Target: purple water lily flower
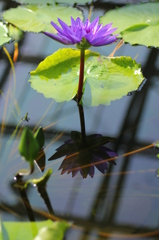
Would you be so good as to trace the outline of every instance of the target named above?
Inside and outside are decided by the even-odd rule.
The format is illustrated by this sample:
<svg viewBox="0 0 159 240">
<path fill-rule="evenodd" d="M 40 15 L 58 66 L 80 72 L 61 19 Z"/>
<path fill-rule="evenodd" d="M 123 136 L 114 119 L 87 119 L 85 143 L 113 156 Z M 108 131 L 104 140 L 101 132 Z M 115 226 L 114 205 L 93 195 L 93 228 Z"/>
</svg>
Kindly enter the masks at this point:
<svg viewBox="0 0 159 240">
<path fill-rule="evenodd" d="M 91 24 L 88 19 L 83 23 L 79 17 L 75 20 L 71 17 L 71 26 L 69 26 L 59 18 L 58 17 L 58 22 L 59 22 L 62 28 L 61 29 L 58 25 L 51 21 L 52 26 L 58 31 L 57 35 L 46 32 L 44 32 L 46 35 L 63 44 L 68 45 L 77 44 L 77 47 L 86 49 L 90 47 L 91 46 L 101 46 L 110 44 L 116 41 L 117 41 L 117 35 L 112 35 L 112 33 L 118 28 L 112 28 L 112 23 L 110 23 L 104 26 L 101 24 L 99 24 L 99 17 L 97 17 Z"/>
<path fill-rule="evenodd" d="M 71 134 L 71 139 L 65 141 L 63 145 L 56 149 L 56 153 L 55 153 L 49 158 L 49 162 L 50 160 L 54 160 L 63 156 L 65 156 L 64 160 L 58 170 L 62 170 L 60 174 L 69 173 L 67 174 L 72 173 L 72 177 L 74 177 L 79 171 L 84 179 L 85 178 L 89 175 L 93 178 L 95 171 L 95 166 L 101 173 L 105 174 L 108 169 L 108 163 L 116 165 L 115 161 L 109 161 L 109 159 L 118 156 L 115 152 L 107 147 L 103 146 L 105 144 L 114 140 L 114 139 L 109 137 L 105 137 L 99 134 L 95 134 L 87 136 L 86 137 L 85 141 L 83 142 L 81 133 L 80 133 L 76 131 L 72 131 Z"/>
</svg>

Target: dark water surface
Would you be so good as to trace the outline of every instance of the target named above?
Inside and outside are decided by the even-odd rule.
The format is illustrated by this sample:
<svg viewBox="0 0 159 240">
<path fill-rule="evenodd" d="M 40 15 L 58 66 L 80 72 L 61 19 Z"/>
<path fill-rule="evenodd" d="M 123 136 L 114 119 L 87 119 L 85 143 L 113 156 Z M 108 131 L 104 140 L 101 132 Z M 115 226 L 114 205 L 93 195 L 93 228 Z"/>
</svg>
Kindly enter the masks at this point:
<svg viewBox="0 0 159 240">
<path fill-rule="evenodd" d="M 1 129 L 5 128 L 0 139 L 1 146 L 0 153 L 0 197 L 1 221 L 27 221 L 32 218 L 28 214 L 24 205 L 22 197 L 18 191 L 14 191 L 11 187 L 11 183 L 16 172 L 22 168 L 28 168 L 28 164 L 22 160 L 17 150 L 19 139 L 19 133 L 14 139 L 10 138 L 21 118 L 28 112 L 29 122 L 20 123 L 17 134 L 22 126 L 29 126 L 33 129 L 42 126 L 45 134 L 45 148 L 46 160 L 45 171 L 52 167 L 53 173 L 47 184 L 47 192 L 54 214 L 62 219 L 73 222 L 80 229 L 72 228 L 67 232 L 65 239 L 93 240 L 102 239 L 148 239 L 159 239 L 159 179 L 156 174 L 159 167 L 159 160 L 156 156 L 159 152 L 158 148 L 149 148 L 127 156 L 123 156 L 116 160 L 117 166 L 110 165 L 107 174 L 102 174 L 96 168 L 94 178 L 89 176 L 84 180 L 79 172 L 73 179 L 70 173 L 62 175 L 58 170 L 63 158 L 53 161 L 47 160 L 63 142 L 69 139 L 71 131 L 80 131 L 80 123 L 77 105 L 74 101 L 60 104 L 51 99 L 47 99 L 41 94 L 32 89 L 28 81 L 29 77 L 29 72 L 37 67 L 38 63 L 64 45 L 54 42 L 42 34 L 25 33 L 23 40 L 19 44 L 19 55 L 18 60 L 15 64 L 16 84 L 15 99 L 12 98 L 14 78 L 7 56 L 1 48 L 0 53 L 0 90 L 4 93 L 0 95 L 0 121 Z M 134 93 L 112 102 L 109 106 L 102 106 L 89 108 L 84 107 L 87 134 L 99 134 L 116 138 L 116 141 L 107 145 L 120 155 L 148 146 L 159 139 L 159 112 L 158 108 L 159 98 L 159 50 L 154 48 L 147 48 L 143 46 L 132 46 L 125 44 L 118 51 L 116 55 L 130 56 L 141 64 L 143 74 L 147 80 L 141 91 Z M 36 188 L 30 187 L 26 193 L 34 213 L 35 220 L 46 219 L 42 215 L 34 212 L 35 208 L 48 213 L 46 205 L 36 190 Z M 109 55 L 115 47 L 111 45 L 110 47 L 91 48 L 91 50 L 98 51 L 104 55 Z M 14 43 L 5 45 L 12 57 L 14 49 Z M 39 177 L 44 174 L 36 167 L 32 177 Z M 0 4 L 1 11 L 8 6 L 3 0 Z"/>
</svg>

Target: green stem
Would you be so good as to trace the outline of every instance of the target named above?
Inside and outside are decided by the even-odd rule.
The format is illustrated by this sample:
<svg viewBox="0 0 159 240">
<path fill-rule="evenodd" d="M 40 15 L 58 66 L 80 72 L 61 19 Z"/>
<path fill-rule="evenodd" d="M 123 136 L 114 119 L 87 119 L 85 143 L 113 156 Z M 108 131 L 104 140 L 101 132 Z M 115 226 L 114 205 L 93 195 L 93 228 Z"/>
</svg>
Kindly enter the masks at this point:
<svg viewBox="0 0 159 240">
<path fill-rule="evenodd" d="M 79 103 L 82 97 L 83 91 L 82 93 L 83 88 L 84 74 L 84 65 L 85 51 L 86 50 L 82 49 L 80 51 L 80 67 L 79 78 L 79 82 L 77 96 L 77 101 L 79 106 Z"/>
</svg>

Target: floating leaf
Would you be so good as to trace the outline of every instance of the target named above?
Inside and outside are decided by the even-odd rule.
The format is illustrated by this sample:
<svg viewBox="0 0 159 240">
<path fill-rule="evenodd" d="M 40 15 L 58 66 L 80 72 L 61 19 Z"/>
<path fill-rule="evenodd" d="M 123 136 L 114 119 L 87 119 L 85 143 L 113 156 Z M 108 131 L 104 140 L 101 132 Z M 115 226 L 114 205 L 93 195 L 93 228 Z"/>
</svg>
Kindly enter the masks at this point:
<svg viewBox="0 0 159 240">
<path fill-rule="evenodd" d="M 75 4 L 76 3 L 81 5 L 82 4 L 88 3 L 89 1 L 89 3 L 93 1 L 89 0 L 69 0 L 69 3 L 68 0 L 56 0 L 56 2 L 60 3 L 64 3 L 69 4 L 67 3 L 71 4 Z"/>
<path fill-rule="evenodd" d="M 120 98 L 125 95 L 129 92 L 137 90 L 139 86 L 143 80 L 143 74 L 142 76 L 140 65 L 133 60 L 129 57 L 123 57 L 107 58 L 103 56 L 99 57 L 99 54 L 91 51 L 86 51 L 85 72 L 84 93 L 82 99 L 82 103 L 87 106 L 96 106 L 100 104 L 108 105 L 112 101 Z M 69 101 L 74 98 L 77 93 L 78 84 L 79 78 L 79 67 L 80 58 L 79 60 L 80 51 L 71 49 L 60 49 L 40 63 L 36 70 L 32 71 L 30 80 L 32 88 L 43 94 L 47 98 L 53 98 L 58 102 Z"/>
<path fill-rule="evenodd" d="M 8 35 L 8 30 L 5 24 L 4 25 L 2 21 L 0 21 L 0 46 L 10 41 L 11 39 Z"/>
<path fill-rule="evenodd" d="M 20 154 L 24 157 L 26 161 L 31 162 L 29 163 L 33 164 L 34 158 L 35 160 L 38 154 L 39 148 L 39 147 L 38 143 L 34 137 L 32 131 L 27 127 L 26 126 L 23 130 L 20 141 L 19 146 L 19 150 Z"/>
<path fill-rule="evenodd" d="M 61 49 L 56 52 L 50 56 L 47 57 L 44 61 L 40 63 L 36 70 L 35 70 L 30 73 L 31 77 L 30 82 L 31 82 L 31 86 L 39 92 L 43 93 L 47 98 L 53 98 L 58 102 L 69 101 L 76 95 L 78 86 L 78 80 L 80 56 L 80 52 L 79 50 L 69 49 Z M 86 50 L 86 59 L 94 55 L 98 55 L 98 53 L 95 53 L 88 50 L 87 52 Z"/>
<path fill-rule="evenodd" d="M 37 237 L 41 237 L 38 232 L 41 228 L 41 230 L 43 233 L 42 229 L 46 228 L 53 229 L 53 234 L 55 234 L 58 230 L 62 237 L 63 236 L 65 231 L 69 226 L 70 228 L 70 224 L 66 222 L 53 222 L 50 220 L 46 220 L 48 221 L 27 222 L 2 222 L 2 233 L 3 239 L 27 239 L 27 240 L 40 239 L 46 240 L 48 238 L 39 238 Z M 64 238 L 51 238 L 54 239 L 59 240 Z M 36 237 L 37 233 L 39 235 Z"/>
<path fill-rule="evenodd" d="M 55 2 L 55 0 L 13 0 L 15 1 L 22 4 L 36 4 L 34 5 L 38 4 L 36 5 L 41 4 L 54 4 Z"/>
<path fill-rule="evenodd" d="M 119 36 L 123 38 L 125 42 L 129 42 L 131 44 L 139 44 L 148 46 L 152 46 L 159 47 L 159 3 L 141 3 L 143 4 L 132 5 L 128 5 L 128 6 L 109 11 L 104 15 L 106 16 L 101 17 L 101 23 L 106 24 L 113 21 L 113 27 L 117 27 L 118 28 L 115 32 L 122 34 Z"/>
<path fill-rule="evenodd" d="M 54 239 L 59 240 L 63 240 L 64 238 L 65 231 L 70 227 L 70 224 L 66 222 L 54 222 L 52 227 L 44 227 L 40 230 L 38 234 L 34 239 L 35 240 L 50 240 Z"/>
<path fill-rule="evenodd" d="M 39 149 L 41 149 L 44 145 L 44 133 L 42 127 L 39 127 L 36 132 L 35 131 L 34 137 L 38 143 L 39 145 Z"/>
<path fill-rule="evenodd" d="M 23 36 L 23 32 L 19 29 L 10 24 L 8 28 L 9 30 L 9 36 L 13 38 L 13 39 L 17 41 L 21 40 Z"/>
<path fill-rule="evenodd" d="M 84 92 L 82 100 L 83 104 L 89 106 L 96 106 L 100 104 L 109 105 L 111 101 L 119 99 L 124 96 L 128 94 L 129 92 L 137 90 L 139 86 L 142 82 L 144 78 L 141 72 L 141 68 L 140 64 L 137 64 L 135 60 L 133 60 L 129 57 L 122 56 L 120 57 L 108 58 L 101 56 L 100 58 L 94 57 L 89 61 L 86 62 L 86 70 L 84 88 Z"/>
<path fill-rule="evenodd" d="M 54 4 L 56 2 L 61 3 L 72 4 L 76 3 L 80 4 L 84 4 L 88 2 L 91 2 L 91 0 L 68 0 L 70 1 L 66 0 L 13 0 L 22 4 Z"/>
<path fill-rule="evenodd" d="M 24 31 L 37 32 L 47 31 L 50 32 L 55 33 L 56 31 L 49 22 L 53 21 L 58 24 L 57 18 L 60 16 L 61 19 L 68 24 L 70 24 L 70 16 L 74 17 L 72 18 L 82 17 L 81 11 L 78 10 L 71 7 L 60 6 L 44 5 L 39 5 L 41 6 L 35 5 L 30 5 L 26 6 L 20 6 L 16 8 L 5 11 L 2 16 L 4 20 L 14 25 L 20 29 Z"/>
</svg>

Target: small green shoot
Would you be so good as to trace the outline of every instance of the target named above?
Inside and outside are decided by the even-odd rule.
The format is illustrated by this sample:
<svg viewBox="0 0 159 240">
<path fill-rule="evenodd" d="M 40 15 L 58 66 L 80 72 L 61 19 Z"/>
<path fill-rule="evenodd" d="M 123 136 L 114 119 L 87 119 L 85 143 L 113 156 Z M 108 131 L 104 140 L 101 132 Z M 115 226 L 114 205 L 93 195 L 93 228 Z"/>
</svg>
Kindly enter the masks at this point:
<svg viewBox="0 0 159 240">
<path fill-rule="evenodd" d="M 37 131 L 35 132 L 34 137 L 38 143 L 39 145 L 39 149 L 40 147 L 39 151 L 44 145 L 44 133 L 42 127 L 39 127 Z"/>
<path fill-rule="evenodd" d="M 32 165 L 34 160 L 37 156 L 39 151 L 39 145 L 32 132 L 29 128 L 30 127 L 25 127 L 23 130 L 20 141 L 19 146 L 19 151 L 20 153 L 25 159 L 27 161 Z"/>
</svg>

